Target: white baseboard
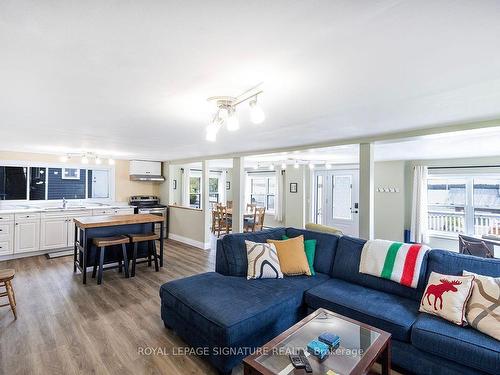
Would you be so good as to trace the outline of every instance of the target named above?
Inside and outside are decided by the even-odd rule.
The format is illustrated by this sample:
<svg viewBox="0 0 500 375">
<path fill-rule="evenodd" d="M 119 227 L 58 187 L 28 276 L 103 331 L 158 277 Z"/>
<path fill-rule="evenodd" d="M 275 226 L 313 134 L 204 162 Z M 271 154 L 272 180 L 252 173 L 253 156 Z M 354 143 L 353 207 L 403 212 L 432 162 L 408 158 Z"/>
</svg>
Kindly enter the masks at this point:
<svg viewBox="0 0 500 375">
<path fill-rule="evenodd" d="M 177 235 L 173 233 L 169 233 L 169 239 L 170 239 L 190 245 L 201 249 L 206 250 L 211 248 L 210 242 L 206 243 L 205 243 L 188 238 L 183 236 Z"/>
</svg>

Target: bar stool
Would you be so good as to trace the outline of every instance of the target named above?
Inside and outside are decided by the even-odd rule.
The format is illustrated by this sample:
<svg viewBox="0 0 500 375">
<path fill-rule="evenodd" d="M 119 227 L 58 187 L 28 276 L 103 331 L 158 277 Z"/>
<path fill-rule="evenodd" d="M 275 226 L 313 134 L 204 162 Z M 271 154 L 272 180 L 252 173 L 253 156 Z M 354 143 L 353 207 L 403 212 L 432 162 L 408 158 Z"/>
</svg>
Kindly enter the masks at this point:
<svg viewBox="0 0 500 375">
<path fill-rule="evenodd" d="M 133 250 L 133 254 L 131 276 L 134 277 L 135 275 L 136 262 L 137 256 L 138 244 L 142 242 L 148 242 L 148 266 L 151 266 L 151 255 L 153 255 L 155 264 L 155 271 L 157 272 L 159 271 L 158 260 L 158 254 L 157 256 L 155 241 L 160 239 L 160 235 L 155 233 L 144 233 L 142 234 L 128 234 L 129 239 L 134 245 Z"/>
<path fill-rule="evenodd" d="M 15 319 L 17 319 L 16 306 L 16 301 L 14 292 L 11 281 L 15 275 L 15 269 L 4 269 L 0 271 L 0 285 L 6 288 L 6 292 L 0 292 L 0 297 L 8 296 L 9 303 L 0 305 L 0 307 L 8 306 L 10 305 L 12 311 Z"/>
<path fill-rule="evenodd" d="M 97 285 L 102 283 L 103 269 L 104 257 L 105 251 L 107 246 L 121 245 L 122 249 L 123 256 L 123 260 L 125 271 L 125 277 L 128 278 L 129 276 L 127 250 L 126 246 L 129 242 L 129 238 L 123 234 L 118 236 L 95 238 L 93 238 L 93 243 L 97 248 L 96 257 L 94 261 L 94 265 L 92 274 L 92 278 L 95 278 L 97 269 L 97 258 L 99 255 L 99 269 L 97 281 Z M 119 271 L 121 268 L 121 259 L 119 262 Z"/>
</svg>

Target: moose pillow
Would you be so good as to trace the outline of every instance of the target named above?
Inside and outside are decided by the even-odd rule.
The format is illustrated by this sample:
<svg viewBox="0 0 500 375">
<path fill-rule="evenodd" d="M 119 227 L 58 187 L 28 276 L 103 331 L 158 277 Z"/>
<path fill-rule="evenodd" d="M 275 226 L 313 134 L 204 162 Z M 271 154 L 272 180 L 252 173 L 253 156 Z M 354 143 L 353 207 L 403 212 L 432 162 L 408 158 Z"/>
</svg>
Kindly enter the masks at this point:
<svg viewBox="0 0 500 375">
<path fill-rule="evenodd" d="M 465 313 L 466 306 L 472 292 L 474 276 L 457 276 L 443 275 L 432 271 L 429 277 L 428 283 L 422 298 L 419 311 L 439 316 L 456 324 L 461 326 L 466 324 Z"/>
</svg>

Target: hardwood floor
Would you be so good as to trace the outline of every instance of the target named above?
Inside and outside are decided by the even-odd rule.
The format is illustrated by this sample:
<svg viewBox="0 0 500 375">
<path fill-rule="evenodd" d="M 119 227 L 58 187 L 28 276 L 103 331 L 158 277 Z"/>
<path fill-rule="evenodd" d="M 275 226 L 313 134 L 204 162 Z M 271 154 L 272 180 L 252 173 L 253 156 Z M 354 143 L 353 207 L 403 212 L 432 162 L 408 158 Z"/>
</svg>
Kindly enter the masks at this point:
<svg viewBox="0 0 500 375">
<path fill-rule="evenodd" d="M 80 272 L 73 274 L 72 257 L 49 259 L 43 256 L 0 262 L 0 268 L 14 268 L 16 273 L 13 283 L 16 295 L 18 319 L 14 320 L 9 308 L 0 308 L 0 374 L 154 374 L 216 374 L 214 368 L 195 355 L 163 355 L 163 353 L 172 353 L 177 347 L 188 347 L 182 340 L 164 327 L 160 315 L 159 286 L 167 281 L 207 271 L 213 271 L 215 267 L 215 250 L 201 250 L 175 241 L 167 240 L 165 248 L 165 266 L 157 272 L 143 264 L 138 265 L 136 277 L 125 279 L 115 270 L 105 271 L 103 284 L 98 286 L 88 273 L 87 286 L 82 285 Z M 158 354 L 143 355 L 152 348 L 159 348 Z M 242 365 L 233 370 L 234 375 L 242 375 Z M 374 370 L 380 372 L 378 365 Z"/>
<path fill-rule="evenodd" d="M 125 279 L 115 270 L 105 271 L 103 284 L 98 286 L 88 273 L 87 286 L 82 285 L 80 272 L 73 274 L 72 257 L 50 259 L 40 256 L 1 262 L 0 268 L 15 268 L 16 274 L 13 284 L 18 304 L 18 320 L 14 321 L 11 311 L 7 308 L 0 308 L 0 374 L 217 374 L 208 363 L 193 355 L 188 356 L 144 355 L 140 351 L 147 352 L 151 348 L 159 348 L 164 353 L 172 352 L 173 348 L 186 345 L 182 340 L 164 328 L 160 315 L 159 286 L 167 281 L 207 271 L 213 271 L 215 267 L 215 251 L 205 251 L 173 241 L 167 240 L 165 248 L 165 265 L 158 273 L 144 264 L 137 265 L 136 278 Z M 236 373 L 241 373 L 241 369 L 237 369 Z"/>
</svg>

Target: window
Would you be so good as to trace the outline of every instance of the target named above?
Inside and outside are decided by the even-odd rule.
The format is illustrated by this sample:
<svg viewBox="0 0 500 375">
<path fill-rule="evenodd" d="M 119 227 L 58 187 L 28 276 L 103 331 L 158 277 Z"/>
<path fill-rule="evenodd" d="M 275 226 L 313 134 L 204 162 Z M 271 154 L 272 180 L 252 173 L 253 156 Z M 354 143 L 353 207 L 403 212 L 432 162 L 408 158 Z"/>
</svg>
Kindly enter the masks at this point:
<svg viewBox="0 0 500 375">
<path fill-rule="evenodd" d="M 78 179 L 73 178 L 69 179 L 63 177 L 63 171 L 67 171 L 69 169 L 53 168 L 48 168 L 48 191 L 47 198 L 48 200 L 71 199 L 86 199 L 86 174 L 84 168 L 77 174 L 81 177 Z"/>
<path fill-rule="evenodd" d="M 29 168 L 24 167 L 6 166 L 0 166 L 0 200 L 27 200 L 27 169 Z"/>
<path fill-rule="evenodd" d="M 45 200 L 46 192 L 46 188 L 47 172 L 46 168 L 40 167 L 30 167 L 30 177 L 29 200 Z"/>
<path fill-rule="evenodd" d="M 218 203 L 219 201 L 219 178 L 215 177 L 210 177 L 209 180 L 209 202 L 214 203 Z"/>
<path fill-rule="evenodd" d="M 276 182 L 276 176 L 250 176 L 250 202 L 257 205 L 259 207 L 265 207 L 269 211 L 274 211 L 275 188 Z"/>
<path fill-rule="evenodd" d="M 63 168 L 62 171 L 62 179 L 66 179 L 79 180 L 80 178 L 80 169 L 76 168 Z"/>
<path fill-rule="evenodd" d="M 452 177 L 432 175 L 428 180 L 428 227 L 431 232 L 454 234 L 482 235 L 487 234 L 500 234 L 500 175 L 465 175 Z"/>
<path fill-rule="evenodd" d="M 190 207 L 195 208 L 201 208 L 201 177 L 190 177 L 189 186 L 189 197 Z"/>
</svg>

